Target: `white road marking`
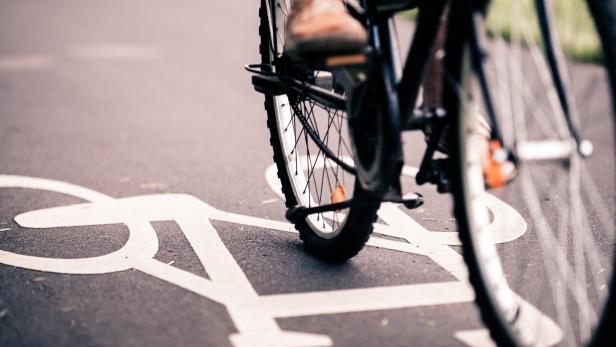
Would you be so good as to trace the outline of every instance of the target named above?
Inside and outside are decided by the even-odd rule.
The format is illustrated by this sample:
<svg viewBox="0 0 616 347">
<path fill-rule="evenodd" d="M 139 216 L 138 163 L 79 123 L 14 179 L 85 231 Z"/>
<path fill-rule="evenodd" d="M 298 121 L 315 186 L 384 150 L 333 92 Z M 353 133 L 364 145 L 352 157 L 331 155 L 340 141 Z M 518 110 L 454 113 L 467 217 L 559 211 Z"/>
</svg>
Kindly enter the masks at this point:
<svg viewBox="0 0 616 347">
<path fill-rule="evenodd" d="M 36 70 L 45 69 L 51 66 L 54 60 L 50 57 L 45 55 L 0 55 L 0 72 L 12 72 L 30 70 Z"/>
<path fill-rule="evenodd" d="M 15 221 L 22 226 L 32 228 L 46 228 L 125 223 L 131 232 L 127 243 L 117 251 L 98 257 L 75 259 L 42 258 L 0 251 L 0 263 L 41 271 L 77 274 L 96 274 L 135 269 L 144 272 L 225 305 L 239 333 L 229 336 L 234 346 L 330 346 L 332 342 L 328 336 L 297 332 L 281 331 L 274 318 L 374 310 L 469 302 L 473 300 L 474 294 L 466 280 L 467 272 L 460 255 L 443 243 L 443 238 L 425 229 L 393 204 L 384 204 L 378 214 L 386 224 L 377 224 L 374 232 L 407 240 L 403 242 L 372 237 L 367 245 L 428 256 L 452 275 L 458 281 L 397 286 L 259 296 L 225 246 L 210 221 L 214 220 L 295 233 L 293 224 L 221 211 L 192 196 L 183 194 L 159 194 L 116 199 L 76 185 L 50 180 L 19 176 L 0 175 L 0 187 L 17 187 L 53 191 L 78 197 L 91 202 L 29 212 L 16 216 Z M 153 259 L 158 247 L 157 235 L 149 223 L 170 220 L 177 221 L 211 279 L 204 278 Z M 504 230 L 505 240 L 521 236 L 525 232 Z M 472 346 L 481 346 L 489 342 L 476 338 L 472 340 Z M 514 216 L 501 205 L 508 217 Z M 526 226 L 522 223 L 513 223 L 517 227 Z M 276 182 L 266 175 L 268 183 Z"/>
<path fill-rule="evenodd" d="M 466 303 L 474 299 L 473 290 L 465 283 L 458 281 L 454 282 L 443 282 L 355 289 L 341 290 L 322 292 L 313 292 L 275 295 L 264 296 L 257 309 L 266 311 L 278 318 L 365 311 L 415 307 L 447 304 Z M 307 304 L 297 305 L 302 302 Z"/>
<path fill-rule="evenodd" d="M 12 229 L 8 228 L 2 228 L 1 230 L 0 228 L 0 232 L 5 231 L 9 231 Z"/>
</svg>

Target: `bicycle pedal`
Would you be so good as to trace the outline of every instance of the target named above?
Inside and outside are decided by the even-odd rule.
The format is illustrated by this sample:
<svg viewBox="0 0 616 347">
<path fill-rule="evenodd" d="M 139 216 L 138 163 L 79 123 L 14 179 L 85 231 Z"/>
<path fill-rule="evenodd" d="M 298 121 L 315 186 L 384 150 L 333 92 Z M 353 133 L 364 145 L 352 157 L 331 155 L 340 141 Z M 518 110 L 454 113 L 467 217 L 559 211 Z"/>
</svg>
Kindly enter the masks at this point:
<svg viewBox="0 0 616 347">
<path fill-rule="evenodd" d="M 423 197 L 421 194 L 417 193 L 413 193 L 404 196 L 401 202 L 406 208 L 410 209 L 414 209 L 419 207 L 423 205 L 424 201 Z"/>
</svg>

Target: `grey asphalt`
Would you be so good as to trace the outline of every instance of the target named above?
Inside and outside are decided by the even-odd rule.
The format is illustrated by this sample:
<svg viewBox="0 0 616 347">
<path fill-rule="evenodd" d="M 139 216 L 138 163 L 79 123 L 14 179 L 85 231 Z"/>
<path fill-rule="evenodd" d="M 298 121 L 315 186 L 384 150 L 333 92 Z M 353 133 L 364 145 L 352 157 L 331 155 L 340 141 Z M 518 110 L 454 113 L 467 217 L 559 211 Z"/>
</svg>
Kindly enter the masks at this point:
<svg viewBox="0 0 616 347">
<path fill-rule="evenodd" d="M 284 221 L 284 205 L 266 183 L 263 173 L 272 161 L 262 96 L 254 92 L 242 65 L 258 62 L 258 1 L 136 0 L 87 1 L 69 0 L 42 1 L 24 0 L 1 0 L 0 5 L 0 174 L 32 176 L 74 183 L 117 198 L 158 193 L 187 193 L 223 211 Z M 230 346 L 229 335 L 237 331 L 224 306 L 136 270 L 97 275 L 70 275 L 33 271 L 0 264 L 0 346 Z M 296 235 L 247 226 L 240 232 L 234 223 L 214 223 L 225 244 L 260 295 L 448 281 L 453 278 L 426 257 L 369 247 L 347 263 L 335 265 L 322 262 L 306 253 Z M 335 346 L 462 346 L 453 335 L 456 331 L 483 328 L 473 303 L 278 319 L 281 329 L 330 335 Z M 81 202 L 61 194 L 12 188 L 0 190 L 0 230 L 0 249 L 28 255 L 73 258 L 102 255 L 119 248 L 129 237 L 124 225 L 113 225 L 35 230 L 19 227 L 12 218 L 22 212 Z M 207 278 L 207 274 L 176 223 L 167 221 L 154 223 L 161 245 L 155 258 Z M 421 191 L 433 198 L 418 212 L 420 221 L 428 230 L 454 231 L 449 196 L 436 196 L 431 189 Z"/>
</svg>

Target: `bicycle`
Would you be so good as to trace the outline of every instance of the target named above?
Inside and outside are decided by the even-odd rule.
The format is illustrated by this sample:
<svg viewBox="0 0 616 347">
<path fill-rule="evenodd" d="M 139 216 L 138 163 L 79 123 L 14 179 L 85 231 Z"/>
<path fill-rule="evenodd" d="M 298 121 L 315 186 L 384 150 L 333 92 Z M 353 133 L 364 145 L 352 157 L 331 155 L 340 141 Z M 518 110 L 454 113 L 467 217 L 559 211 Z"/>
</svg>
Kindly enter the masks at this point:
<svg viewBox="0 0 616 347">
<path fill-rule="evenodd" d="M 546 0 L 534 0 L 534 16 L 526 15 L 527 8 L 512 1 L 508 37 L 487 37 L 485 26 L 494 5 L 490 1 L 402 0 L 363 1 L 362 6 L 347 0 L 348 11 L 367 27 L 371 37 L 369 47 L 363 52 L 333 57 L 311 57 L 299 63 L 284 54 L 284 31 L 290 0 L 262 0 L 260 12 L 261 64 L 249 65 L 255 90 L 264 93 L 275 163 L 288 209 L 287 218 L 294 223 L 308 249 L 327 260 L 340 261 L 357 255 L 370 235 L 381 202 L 398 202 L 411 209 L 420 206 L 424 199 L 418 194 L 403 196 L 400 181 L 403 158 L 401 131 L 430 129 L 431 134 L 415 182 L 435 184 L 440 192 L 452 192 L 463 252 L 482 317 L 494 340 L 501 346 L 585 345 L 604 346 L 614 342 L 607 328 L 614 323 L 614 286 L 612 282 L 614 262 L 614 181 L 615 158 L 613 89 L 587 90 L 583 98 L 593 101 L 594 112 L 580 112 L 578 93 L 567 72 L 576 68 L 595 79 L 603 78 L 616 86 L 616 1 L 588 0 L 589 22 L 597 28 L 602 57 L 592 67 L 572 64 L 563 54 L 557 32 L 553 4 Z M 513 205 L 527 219 L 527 233 L 515 244 L 496 247 L 490 236 L 490 215 L 483 200 L 488 191 Z M 435 109 L 416 108 L 419 92 L 443 16 L 447 17 L 447 37 L 444 49 L 443 107 Z M 416 29 L 404 66 L 397 57 L 392 20 L 394 14 L 411 9 L 418 9 Z M 515 164 L 518 176 L 507 183 L 493 171 L 508 161 Z M 446 160 L 435 155 L 444 136 L 450 141 L 452 150 Z M 491 128 L 488 138 L 476 131 L 482 118 Z M 540 321 L 530 303 L 557 321 Z M 591 80 L 585 87 L 608 86 Z M 596 180 L 608 187 L 599 190 Z M 534 66 L 535 76 L 527 71 Z M 497 191 L 488 187 L 504 186 Z"/>
</svg>

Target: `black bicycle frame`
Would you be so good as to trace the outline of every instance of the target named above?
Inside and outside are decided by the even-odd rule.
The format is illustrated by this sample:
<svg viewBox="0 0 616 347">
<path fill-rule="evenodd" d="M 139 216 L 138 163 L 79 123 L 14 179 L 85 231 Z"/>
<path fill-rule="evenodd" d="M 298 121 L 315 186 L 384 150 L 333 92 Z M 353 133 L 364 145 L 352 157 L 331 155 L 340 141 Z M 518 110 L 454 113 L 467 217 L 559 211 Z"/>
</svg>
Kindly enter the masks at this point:
<svg viewBox="0 0 616 347">
<path fill-rule="evenodd" d="M 363 0 L 363 8 L 366 10 L 362 13 L 355 8 L 350 12 L 360 20 L 365 21 L 371 36 L 371 45 L 379 59 L 379 63 L 387 65 L 387 77 L 394 81 L 397 89 L 399 110 L 402 123 L 406 123 L 407 119 L 413 115 L 420 87 L 424 79 L 427 66 L 430 60 L 443 14 L 448 0 L 385 0 L 377 1 Z M 411 9 L 419 6 L 419 15 L 415 32 L 402 72 L 402 77 L 398 80 L 397 72 L 400 68 L 396 59 L 394 44 L 391 31 L 393 16 L 400 11 Z"/>
<path fill-rule="evenodd" d="M 430 60 L 436 39 L 437 33 L 440 27 L 447 0 L 435 0 L 431 1 L 422 1 L 419 10 L 419 15 L 416 29 L 403 71 L 402 77 L 398 85 L 398 93 L 400 97 L 400 109 L 403 120 L 412 115 L 418 97 L 418 93 L 425 76 L 427 64 Z"/>
</svg>

